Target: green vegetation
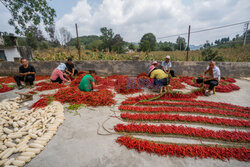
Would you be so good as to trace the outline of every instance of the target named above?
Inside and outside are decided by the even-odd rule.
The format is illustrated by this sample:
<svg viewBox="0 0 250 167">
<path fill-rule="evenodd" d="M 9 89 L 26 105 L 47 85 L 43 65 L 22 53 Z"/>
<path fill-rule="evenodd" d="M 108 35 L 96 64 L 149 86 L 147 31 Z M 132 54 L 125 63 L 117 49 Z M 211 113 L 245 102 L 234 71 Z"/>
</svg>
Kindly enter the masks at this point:
<svg viewBox="0 0 250 167">
<path fill-rule="evenodd" d="M 9 21 L 9 24 L 15 28 L 15 33 L 18 34 L 25 35 L 25 31 L 27 30 L 28 26 L 28 25 L 32 25 L 36 27 L 41 23 L 43 23 L 43 25 L 48 26 L 53 25 L 55 16 L 56 16 L 55 11 L 55 10 L 50 7 L 49 6 L 47 2 L 48 1 L 40 0 L 21 0 L 23 1 L 17 0 L 0 0 L 0 1 L 9 11 L 12 17 Z"/>
<path fill-rule="evenodd" d="M 138 60 L 163 60 L 166 55 L 170 55 L 172 61 L 186 61 L 186 51 L 153 51 L 148 53 L 146 52 L 138 52 L 117 54 L 116 52 L 111 52 L 95 51 L 87 50 L 82 48 L 81 51 L 82 57 L 81 55 L 82 60 L 135 60 L 134 56 L 137 55 L 139 56 Z M 65 60 L 69 57 L 71 57 L 75 60 L 78 60 L 78 53 L 76 47 L 69 47 L 67 48 L 62 47 L 58 48 L 50 48 L 46 50 L 40 51 L 34 51 L 34 59 L 38 61 L 55 60 Z M 220 56 L 223 57 L 223 60 L 232 62 L 237 61 L 250 61 L 250 44 L 247 44 L 244 48 L 240 44 L 234 48 L 212 48 L 208 49 L 213 51 L 211 52 L 217 52 L 216 56 Z M 189 51 L 190 61 L 203 61 L 205 56 L 202 56 L 202 52 L 206 49 Z"/>
</svg>

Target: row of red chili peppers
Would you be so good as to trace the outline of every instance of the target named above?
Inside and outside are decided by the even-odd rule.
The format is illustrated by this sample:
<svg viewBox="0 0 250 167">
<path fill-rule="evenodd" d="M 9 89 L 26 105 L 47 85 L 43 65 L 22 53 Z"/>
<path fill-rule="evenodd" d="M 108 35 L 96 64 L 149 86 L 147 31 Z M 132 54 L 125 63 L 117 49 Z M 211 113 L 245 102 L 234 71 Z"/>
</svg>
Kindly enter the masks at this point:
<svg viewBox="0 0 250 167">
<path fill-rule="evenodd" d="M 166 143 L 167 144 L 157 143 L 152 141 L 137 139 L 127 136 L 122 136 L 117 138 L 116 142 L 120 144 L 125 146 L 130 149 L 134 149 L 140 152 L 154 153 L 160 156 L 171 156 L 182 157 L 182 158 L 186 157 L 190 157 L 209 158 L 225 160 L 225 159 L 229 160 L 233 158 L 238 160 L 240 161 L 244 161 L 248 162 L 250 159 L 250 149 L 248 149 L 244 147 L 236 148 L 230 147 L 228 148 L 215 146 L 203 145 L 182 145 Z"/>
<path fill-rule="evenodd" d="M 137 106 L 121 105 L 120 107 L 119 105 L 119 110 L 123 111 L 140 112 L 150 113 L 169 112 L 188 113 L 196 113 L 213 115 L 217 115 L 224 116 L 229 117 L 227 116 L 233 117 L 246 118 L 250 118 L 250 114 L 238 112 L 235 111 L 235 112 L 224 110 L 212 109 L 202 108 L 184 107 L 160 107 L 142 106 Z"/>
<path fill-rule="evenodd" d="M 218 106 L 228 108 L 226 107 L 234 108 L 242 110 L 250 111 L 250 107 L 246 107 L 237 105 L 230 104 L 228 103 L 218 102 L 206 101 L 202 100 L 198 100 L 191 98 L 166 98 L 162 100 L 173 101 L 177 101 L 198 103 L 207 104 L 214 106 Z M 134 97 L 130 97 L 126 99 L 126 100 L 121 103 L 123 104 L 133 104 L 139 102 L 139 101 L 149 99 L 158 95 L 147 94 L 143 94 L 145 95 L 141 95 Z"/>
<path fill-rule="evenodd" d="M 218 103 L 215 104 L 211 103 L 204 103 L 192 101 L 193 102 L 178 102 L 160 101 L 154 101 L 142 102 L 138 103 L 135 101 L 125 101 L 121 103 L 124 105 L 133 105 L 131 104 L 145 105 L 156 106 L 154 105 L 167 106 L 183 106 L 181 107 L 188 106 L 196 107 L 209 108 L 213 108 L 225 110 L 236 111 L 245 113 L 249 113 L 250 111 L 250 109 L 246 109 L 231 107 L 224 104 L 225 105 L 221 105 Z"/>
<path fill-rule="evenodd" d="M 138 124 L 126 124 L 128 125 L 122 124 L 117 124 L 114 128 L 115 131 L 118 132 L 137 133 L 141 133 L 153 135 L 153 134 L 162 135 L 170 135 L 185 136 L 197 138 L 209 139 L 213 139 L 226 141 L 237 142 L 249 142 L 250 140 L 250 132 L 236 131 L 231 131 L 221 130 L 217 131 L 201 128 L 195 128 L 182 126 L 168 125 L 160 124 L 162 125 L 158 125 Z"/>
<path fill-rule="evenodd" d="M 204 90 L 200 89 L 197 89 L 192 92 L 185 94 L 187 93 L 175 92 L 177 91 L 169 92 L 166 93 L 157 100 L 167 100 L 172 98 L 179 99 L 193 99 L 198 97 L 199 96 L 203 96 L 204 94 Z M 139 102 L 139 101 L 151 99 L 156 97 L 160 95 L 158 94 L 144 94 L 134 97 L 127 98 L 125 101 L 135 101 Z"/>
<path fill-rule="evenodd" d="M 178 122 L 183 123 L 181 122 L 187 123 L 185 122 L 196 123 L 208 124 L 225 126 L 242 127 L 250 127 L 250 121 L 242 120 L 229 119 L 221 118 L 213 118 L 201 116 L 190 116 L 175 114 L 176 115 L 162 114 L 135 114 L 125 113 L 121 113 L 120 116 L 123 119 L 133 121 L 159 121 Z"/>
</svg>

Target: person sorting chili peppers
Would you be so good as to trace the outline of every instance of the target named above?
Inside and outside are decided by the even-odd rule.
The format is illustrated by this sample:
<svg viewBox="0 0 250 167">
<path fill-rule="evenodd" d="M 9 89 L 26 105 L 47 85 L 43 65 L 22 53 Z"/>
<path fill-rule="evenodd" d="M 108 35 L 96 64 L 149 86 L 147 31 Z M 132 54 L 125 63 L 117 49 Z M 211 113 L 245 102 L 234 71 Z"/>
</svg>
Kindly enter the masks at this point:
<svg viewBox="0 0 250 167">
<path fill-rule="evenodd" d="M 31 85 L 29 86 L 34 87 L 34 83 L 36 71 L 34 67 L 33 66 L 28 64 L 28 61 L 24 58 L 22 58 L 20 62 L 21 62 L 22 65 L 19 68 L 19 75 L 15 76 L 14 77 L 15 80 L 18 86 L 18 89 L 23 89 L 24 87 L 21 83 L 20 81 L 24 81 L 25 83 Z"/>
<path fill-rule="evenodd" d="M 50 78 L 51 80 L 51 82 L 58 82 L 60 85 L 63 81 L 68 82 L 70 81 L 65 78 L 67 74 L 65 73 L 64 72 L 66 68 L 66 65 L 64 63 L 60 63 L 60 65 L 55 69 L 54 69 Z"/>
<path fill-rule="evenodd" d="M 173 70 L 171 70 L 172 66 L 172 64 L 170 60 L 170 56 L 168 54 L 165 59 L 166 60 L 162 62 L 163 71 L 168 74 L 171 74 L 172 77 L 175 77 L 175 74 Z"/>
<path fill-rule="evenodd" d="M 68 60 L 65 64 L 67 68 L 66 68 L 65 72 L 71 76 L 79 75 L 78 74 L 78 70 L 76 70 L 74 64 L 72 62 L 72 58 L 68 58 Z"/>
<path fill-rule="evenodd" d="M 154 80 L 154 84 L 158 86 L 162 89 L 163 86 L 164 88 L 168 85 L 170 81 L 168 77 L 168 73 L 167 75 L 162 69 L 157 68 L 157 66 L 151 69 L 153 70 L 150 73 L 150 78 L 153 78 Z M 162 91 L 166 91 L 165 89 Z"/>
<path fill-rule="evenodd" d="M 87 74 L 82 78 L 80 83 L 78 87 L 79 89 L 80 90 L 86 92 L 92 91 L 92 90 L 101 86 L 103 85 L 96 85 L 95 83 L 95 79 L 92 77 L 97 74 L 96 73 L 94 70 L 89 70 L 89 74 Z"/>
<path fill-rule="evenodd" d="M 221 76 L 220 70 L 218 66 L 215 65 L 217 64 L 213 61 L 210 62 L 210 63 L 203 75 L 203 78 L 199 78 L 197 79 L 197 83 L 203 83 L 209 85 L 208 91 L 206 93 L 205 91 L 205 96 L 208 96 L 212 94 L 210 93 L 213 89 L 216 85 L 217 86 L 220 80 Z M 209 76 L 208 78 L 205 78 L 205 76 L 208 72 Z"/>
</svg>

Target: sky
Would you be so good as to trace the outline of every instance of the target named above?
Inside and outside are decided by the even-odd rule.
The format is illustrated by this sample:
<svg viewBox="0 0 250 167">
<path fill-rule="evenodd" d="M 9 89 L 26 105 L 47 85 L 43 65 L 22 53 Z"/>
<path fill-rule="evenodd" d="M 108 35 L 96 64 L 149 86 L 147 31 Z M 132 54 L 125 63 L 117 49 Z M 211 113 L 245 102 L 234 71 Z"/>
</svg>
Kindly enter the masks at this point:
<svg viewBox="0 0 250 167">
<path fill-rule="evenodd" d="M 55 22 L 57 29 L 64 27 L 70 31 L 73 37 L 75 36 L 75 23 L 78 24 L 79 35 L 100 35 L 100 27 L 106 27 L 111 28 L 115 34 L 120 34 L 126 41 L 133 42 L 139 42 L 143 35 L 150 32 L 154 34 L 158 41 L 168 41 L 175 42 L 177 37 L 158 39 L 162 37 L 188 32 L 188 26 L 191 25 L 191 32 L 193 31 L 236 23 L 250 20 L 250 0 L 52 0 L 48 3 L 56 10 L 57 16 Z M 207 41 L 212 42 L 217 39 L 224 37 L 233 37 L 237 34 L 242 34 L 245 26 L 242 24 L 236 26 L 210 31 L 195 34 L 191 34 L 190 40 L 190 44 L 196 45 L 203 44 Z M 14 32 L 13 28 L 8 25 L 8 19 L 11 17 L 7 9 L 5 9 L 0 3 L 0 18 L 2 18 L 0 24 L 0 31 Z M 181 36 L 187 40 L 187 35 Z"/>
</svg>

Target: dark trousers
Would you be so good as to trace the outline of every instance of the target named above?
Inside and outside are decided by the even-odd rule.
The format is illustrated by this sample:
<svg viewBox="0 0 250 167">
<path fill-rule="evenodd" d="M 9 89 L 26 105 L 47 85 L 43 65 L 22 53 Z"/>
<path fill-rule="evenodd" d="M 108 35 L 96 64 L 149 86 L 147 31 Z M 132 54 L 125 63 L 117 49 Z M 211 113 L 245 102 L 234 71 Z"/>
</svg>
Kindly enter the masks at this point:
<svg viewBox="0 0 250 167">
<path fill-rule="evenodd" d="M 18 86 L 21 86 L 22 85 L 21 82 L 22 81 L 26 82 L 24 83 L 29 83 L 31 85 L 35 84 L 34 83 L 35 77 L 30 75 L 26 76 L 14 76 L 14 78 Z"/>
<path fill-rule="evenodd" d="M 210 80 L 206 81 L 203 83 L 209 85 L 209 90 L 213 90 L 214 87 L 218 85 L 218 81 L 216 80 Z M 199 78 L 197 79 L 197 83 L 201 83 L 205 80 Z"/>
<path fill-rule="evenodd" d="M 78 75 L 78 70 L 75 69 L 74 74 L 74 76 Z M 70 73 L 65 72 L 68 74 Z M 73 72 L 71 71 L 70 71 L 71 73 Z"/>
<path fill-rule="evenodd" d="M 60 84 L 64 81 L 59 77 L 55 80 L 51 80 L 51 82 L 55 83 L 56 82 Z"/>
<path fill-rule="evenodd" d="M 175 77 L 175 74 L 173 70 L 170 70 L 170 73 L 172 77 Z"/>
<path fill-rule="evenodd" d="M 169 78 L 164 78 L 162 79 L 154 79 L 154 85 L 163 86 L 167 86 L 170 82 Z"/>
</svg>

